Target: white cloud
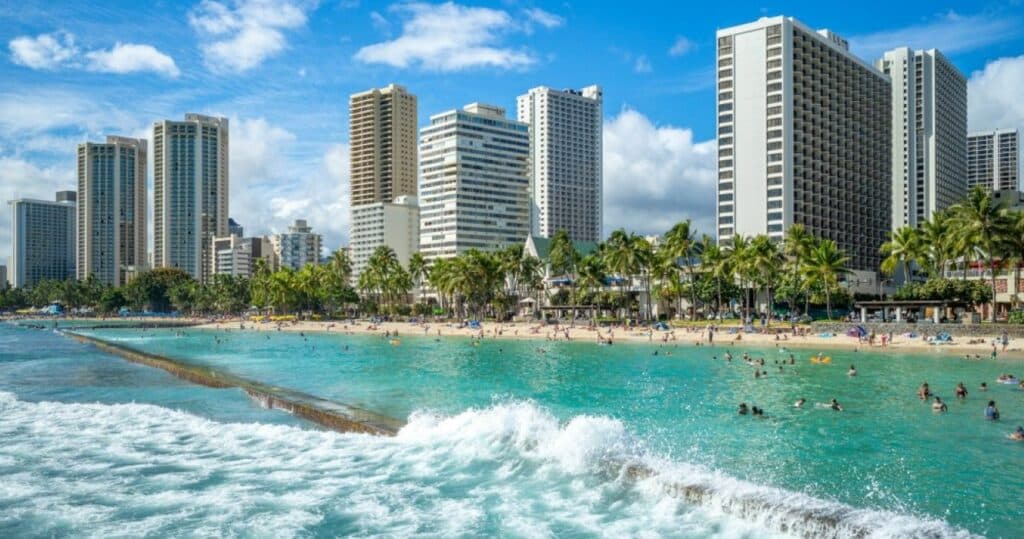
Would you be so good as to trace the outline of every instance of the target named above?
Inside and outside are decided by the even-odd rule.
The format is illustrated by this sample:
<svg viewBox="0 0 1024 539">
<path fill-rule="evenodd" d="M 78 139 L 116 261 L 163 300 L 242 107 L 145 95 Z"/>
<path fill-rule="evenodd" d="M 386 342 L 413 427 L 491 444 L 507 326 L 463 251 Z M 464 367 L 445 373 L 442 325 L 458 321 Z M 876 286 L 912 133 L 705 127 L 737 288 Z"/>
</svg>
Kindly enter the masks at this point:
<svg viewBox="0 0 1024 539">
<path fill-rule="evenodd" d="M 638 73 L 648 73 L 652 72 L 652 67 L 650 62 L 646 55 L 641 55 L 636 58 L 634 65 L 634 71 Z"/>
<path fill-rule="evenodd" d="M 714 234 L 716 179 L 715 140 L 694 143 L 691 129 L 654 125 L 646 116 L 634 110 L 626 109 L 604 125 L 604 217 L 606 232 L 622 227 L 643 234 L 663 233 L 679 221 L 690 218 L 701 233 Z"/>
<path fill-rule="evenodd" d="M 561 26 L 564 22 L 563 18 L 539 8 L 525 9 L 524 14 L 529 20 L 549 29 Z"/>
<path fill-rule="evenodd" d="M 989 130 L 997 128 L 1018 128 L 1024 130 L 1024 102 L 1020 99 L 1019 89 L 1024 87 L 1024 55 L 1020 56 L 1001 58 L 988 63 L 983 69 L 972 73 L 968 82 L 968 119 L 971 130 Z"/>
<path fill-rule="evenodd" d="M 175 79 L 181 73 L 172 58 L 149 45 L 123 43 L 116 43 L 111 50 L 98 50 L 85 54 L 89 61 L 88 68 L 94 71 L 116 73 L 124 73 L 150 71 Z"/>
<path fill-rule="evenodd" d="M 880 57 L 882 53 L 893 48 L 906 46 L 915 49 L 926 49 L 937 48 L 948 54 L 973 50 L 996 43 L 1012 39 L 1022 33 L 1022 20 L 1018 17 L 985 14 L 962 16 L 952 11 L 927 23 L 853 37 L 849 40 L 851 49 L 861 57 L 870 61 Z"/>
<path fill-rule="evenodd" d="M 35 37 L 21 36 L 10 41 L 9 46 L 12 56 L 12 60 L 16 63 L 34 69 L 54 69 L 70 61 L 77 55 L 78 51 L 74 43 L 74 35 L 64 32 L 58 32 L 51 34 L 41 34 Z"/>
<path fill-rule="evenodd" d="M 236 0 L 231 7 L 219 1 L 203 0 L 189 15 L 190 24 L 208 40 L 201 46 L 206 63 L 214 70 L 242 72 L 258 66 L 266 59 L 282 51 L 288 45 L 283 31 L 301 27 L 306 24 L 308 10 L 313 6 L 287 0 Z"/>
<path fill-rule="evenodd" d="M 362 47 L 355 55 L 356 60 L 366 63 L 384 64 L 401 68 L 418 65 L 427 70 L 452 71 L 478 67 L 523 68 L 534 63 L 535 59 L 530 53 L 501 45 L 502 37 L 510 33 L 528 31 L 505 11 L 480 7 L 468 7 L 449 2 L 438 5 L 415 3 L 393 5 L 390 10 L 403 18 L 402 34 L 395 39 Z"/>
<path fill-rule="evenodd" d="M 112 49 L 87 51 L 82 56 L 74 43 L 75 39 L 73 34 L 63 32 L 52 34 L 42 34 L 36 37 L 24 36 L 13 39 L 9 44 L 14 62 L 33 69 L 84 68 L 92 71 L 119 74 L 150 71 L 173 78 L 179 76 L 179 71 L 173 59 L 150 45 L 118 42 Z"/>
<path fill-rule="evenodd" d="M 668 51 L 670 56 L 676 57 L 685 55 L 695 48 L 695 43 L 683 36 L 679 36 L 675 41 Z"/>
</svg>

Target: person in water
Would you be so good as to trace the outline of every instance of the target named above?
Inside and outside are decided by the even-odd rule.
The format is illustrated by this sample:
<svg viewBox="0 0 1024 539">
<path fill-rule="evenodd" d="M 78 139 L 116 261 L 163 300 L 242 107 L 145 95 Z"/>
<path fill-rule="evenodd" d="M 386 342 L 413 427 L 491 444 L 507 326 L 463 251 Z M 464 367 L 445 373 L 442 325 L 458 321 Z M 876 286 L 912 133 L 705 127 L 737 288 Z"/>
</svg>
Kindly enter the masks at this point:
<svg viewBox="0 0 1024 539">
<path fill-rule="evenodd" d="M 1000 416 L 999 412 L 994 400 L 990 400 L 985 410 L 985 418 L 988 420 L 998 420 Z"/>
<path fill-rule="evenodd" d="M 741 403 L 739 404 L 738 413 L 740 415 L 747 415 L 749 411 L 747 406 L 746 403 Z"/>
<path fill-rule="evenodd" d="M 920 400 L 927 400 L 931 395 L 929 384 L 925 381 L 919 388 L 917 393 Z"/>
<path fill-rule="evenodd" d="M 855 366 L 851 364 L 849 369 L 848 372 L 848 376 L 849 376 L 853 377 L 857 375 L 857 372 Z"/>
<path fill-rule="evenodd" d="M 794 404 L 793 406 L 798 408 L 802 408 L 806 401 L 806 399 L 804 398 L 799 398 Z"/>
<path fill-rule="evenodd" d="M 835 411 L 843 411 L 843 407 L 838 403 L 837 399 L 833 398 L 830 403 L 830 408 Z"/>
<path fill-rule="evenodd" d="M 1016 441 L 1024 441 L 1024 426 L 1019 425 L 1014 432 L 1009 435 L 1009 438 Z"/>
<path fill-rule="evenodd" d="M 964 399 L 967 397 L 968 393 L 962 381 L 957 384 L 955 391 L 956 398 L 960 399 Z"/>
<path fill-rule="evenodd" d="M 980 385 L 979 389 L 982 391 L 987 391 L 988 387 L 986 382 L 982 382 Z"/>
<path fill-rule="evenodd" d="M 932 405 L 932 410 L 935 412 L 946 412 L 948 409 L 946 404 L 942 402 L 941 398 L 935 395 L 934 401 Z"/>
</svg>

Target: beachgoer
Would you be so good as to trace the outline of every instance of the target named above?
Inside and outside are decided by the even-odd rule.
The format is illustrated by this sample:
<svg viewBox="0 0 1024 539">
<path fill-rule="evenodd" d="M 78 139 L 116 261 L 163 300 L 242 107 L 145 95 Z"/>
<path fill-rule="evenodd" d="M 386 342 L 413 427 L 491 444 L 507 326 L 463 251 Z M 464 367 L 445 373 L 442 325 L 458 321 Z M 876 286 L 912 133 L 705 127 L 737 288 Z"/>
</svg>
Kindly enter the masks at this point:
<svg viewBox="0 0 1024 539">
<path fill-rule="evenodd" d="M 1002 350 L 1004 353 L 1007 349 L 1008 343 L 1009 342 L 1008 333 L 1006 330 L 1003 330 L 1001 337 Z"/>
<path fill-rule="evenodd" d="M 857 375 L 857 372 L 855 366 L 851 364 L 847 375 L 852 377 Z"/>
<path fill-rule="evenodd" d="M 804 398 L 799 398 L 794 404 L 793 406 L 799 408 L 803 407 L 804 403 L 805 405 L 806 399 Z"/>
<path fill-rule="evenodd" d="M 1016 441 L 1024 441 L 1024 426 L 1019 425 L 1014 432 L 1009 435 L 1009 438 Z"/>
<path fill-rule="evenodd" d="M 987 391 L 988 387 L 986 382 L 982 382 L 980 385 L 979 389 L 982 391 Z"/>
<path fill-rule="evenodd" d="M 930 388 L 927 382 L 924 382 L 919 388 L 917 393 L 920 400 L 925 400 L 931 396 Z"/>
<path fill-rule="evenodd" d="M 966 398 L 968 393 L 963 383 L 964 382 L 959 382 L 956 387 L 955 392 L 956 398 L 961 399 Z"/>
<path fill-rule="evenodd" d="M 843 411 L 843 407 L 838 403 L 837 399 L 833 398 L 830 403 L 830 408 L 835 411 Z"/>
<path fill-rule="evenodd" d="M 990 400 L 985 410 L 985 418 L 988 420 L 998 420 L 1000 416 L 998 409 L 995 404 L 995 400 Z"/>
<path fill-rule="evenodd" d="M 740 403 L 738 410 L 738 414 L 741 415 L 747 415 L 749 411 L 747 405 L 744 403 Z"/>
<path fill-rule="evenodd" d="M 946 412 L 948 409 L 945 403 L 943 403 L 940 397 L 936 396 L 935 395 L 935 399 L 932 405 L 932 410 L 935 412 Z"/>
</svg>

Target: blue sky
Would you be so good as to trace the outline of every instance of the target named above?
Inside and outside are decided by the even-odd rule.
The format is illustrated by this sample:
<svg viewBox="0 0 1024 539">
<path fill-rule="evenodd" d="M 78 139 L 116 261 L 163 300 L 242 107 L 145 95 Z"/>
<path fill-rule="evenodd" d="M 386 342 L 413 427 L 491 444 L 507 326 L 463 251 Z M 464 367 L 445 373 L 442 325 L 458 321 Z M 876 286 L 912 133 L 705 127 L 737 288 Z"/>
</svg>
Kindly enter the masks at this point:
<svg viewBox="0 0 1024 539">
<path fill-rule="evenodd" d="M 396 81 L 418 95 L 421 125 L 432 114 L 477 100 L 513 108 L 515 96 L 534 86 L 579 87 L 596 83 L 604 86 L 606 229 L 623 226 L 644 233 L 661 232 L 677 220 L 690 217 L 709 232 L 713 214 L 713 59 L 715 30 L 768 15 L 791 15 L 815 28 L 827 27 L 848 38 L 854 52 L 869 60 L 891 47 L 940 48 L 969 78 L 971 128 L 1024 127 L 1024 6 L 1019 1 L 983 3 L 910 1 L 875 3 L 795 2 L 781 3 L 709 2 L 529 2 L 417 3 L 356 0 L 212 0 L 169 2 L 5 2 L 0 14 L 0 199 L 27 196 L 49 198 L 54 190 L 74 186 L 74 144 L 115 134 L 150 138 L 152 121 L 198 112 L 231 118 L 231 214 L 253 234 L 281 230 L 294 218 L 308 218 L 332 249 L 347 241 L 347 98 L 352 93 Z M 0 261 L 9 254 L 9 213 L 0 208 Z"/>
</svg>

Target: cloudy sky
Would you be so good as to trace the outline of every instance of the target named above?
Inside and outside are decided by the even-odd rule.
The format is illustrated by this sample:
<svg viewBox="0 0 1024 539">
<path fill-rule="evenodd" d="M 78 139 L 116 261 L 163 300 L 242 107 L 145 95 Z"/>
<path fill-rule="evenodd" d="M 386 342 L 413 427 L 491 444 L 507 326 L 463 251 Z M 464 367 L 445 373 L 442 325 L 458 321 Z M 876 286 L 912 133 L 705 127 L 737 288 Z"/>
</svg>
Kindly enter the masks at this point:
<svg viewBox="0 0 1024 539">
<path fill-rule="evenodd" d="M 418 95 L 421 125 L 432 114 L 477 100 L 513 108 L 515 96 L 534 86 L 579 87 L 596 83 L 604 87 L 605 228 L 625 227 L 643 233 L 661 232 L 680 219 L 692 218 L 707 232 L 713 223 L 714 30 L 776 14 L 793 15 L 812 27 L 827 27 L 848 38 L 854 51 L 868 60 L 894 46 L 942 49 L 970 80 L 970 125 L 974 129 L 1024 125 L 1024 5 L 1019 2 L 859 2 L 857 9 L 835 2 L 750 3 L 741 1 L 703 3 L 590 1 L 539 2 L 512 0 L 466 3 L 395 2 L 360 0 L 228 0 L 125 2 L 25 1 L 0 4 L 0 129 L 0 201 L 20 197 L 50 198 L 55 190 L 74 187 L 74 145 L 114 134 L 150 138 L 153 121 L 195 112 L 231 118 L 231 214 L 252 234 L 282 230 L 294 218 L 307 218 L 332 249 L 347 242 L 348 209 L 347 98 L 352 93 L 396 81 Z M 0 262 L 10 253 L 10 209 L 0 205 Z"/>
</svg>

